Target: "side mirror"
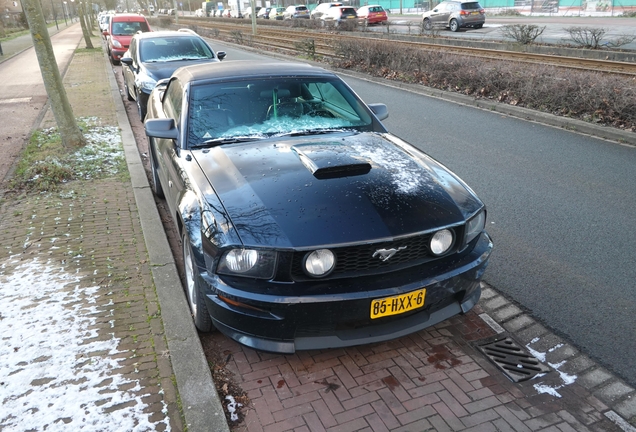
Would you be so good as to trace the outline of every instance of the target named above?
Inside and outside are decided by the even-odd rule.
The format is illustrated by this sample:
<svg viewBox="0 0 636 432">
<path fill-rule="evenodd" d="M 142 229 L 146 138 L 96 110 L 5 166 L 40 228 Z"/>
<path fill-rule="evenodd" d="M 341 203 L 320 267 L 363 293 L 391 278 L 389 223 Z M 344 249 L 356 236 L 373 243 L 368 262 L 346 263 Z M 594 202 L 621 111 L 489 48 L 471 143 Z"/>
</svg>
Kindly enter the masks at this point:
<svg viewBox="0 0 636 432">
<path fill-rule="evenodd" d="M 146 134 L 149 137 L 164 139 L 168 139 L 177 140 L 179 133 L 174 121 L 174 119 L 151 119 L 145 121 L 144 126 Z"/>
<path fill-rule="evenodd" d="M 227 55 L 225 51 L 218 51 L 216 54 L 218 59 L 221 60 L 223 60 L 226 56 Z"/>
<path fill-rule="evenodd" d="M 368 105 L 369 107 L 372 111 L 378 118 L 381 121 L 389 117 L 388 109 L 386 105 L 381 103 L 373 103 L 375 104 L 370 104 Z"/>
<path fill-rule="evenodd" d="M 122 61 L 120 62 L 128 66 L 132 66 L 133 63 L 133 59 L 129 57 L 123 57 L 119 60 Z"/>
<path fill-rule="evenodd" d="M 101 33 L 105 36 L 109 36 L 109 31 L 107 30 L 105 30 Z"/>
</svg>

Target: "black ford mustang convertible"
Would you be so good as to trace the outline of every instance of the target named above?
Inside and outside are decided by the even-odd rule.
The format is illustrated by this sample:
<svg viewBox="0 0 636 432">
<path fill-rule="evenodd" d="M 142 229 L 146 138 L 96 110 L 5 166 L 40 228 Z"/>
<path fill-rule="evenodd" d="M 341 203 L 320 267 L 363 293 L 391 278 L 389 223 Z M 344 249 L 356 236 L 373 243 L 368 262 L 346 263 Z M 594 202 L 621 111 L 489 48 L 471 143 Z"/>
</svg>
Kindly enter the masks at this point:
<svg viewBox="0 0 636 432">
<path fill-rule="evenodd" d="M 292 354 L 295 350 L 340 347 L 382 341 L 409 334 L 471 309 L 480 298 L 480 281 L 494 245 L 484 229 L 487 210 L 472 190 L 452 172 L 413 146 L 387 132 L 381 121 L 389 116 L 385 104 L 366 105 L 338 76 L 326 70 L 302 64 L 241 62 L 237 61 L 191 66 L 177 70 L 170 79 L 161 81 L 151 94 L 145 128 L 149 141 L 154 193 L 165 198 L 181 236 L 185 266 L 185 288 L 196 326 L 204 332 L 215 328 L 244 345 L 266 351 Z"/>
</svg>

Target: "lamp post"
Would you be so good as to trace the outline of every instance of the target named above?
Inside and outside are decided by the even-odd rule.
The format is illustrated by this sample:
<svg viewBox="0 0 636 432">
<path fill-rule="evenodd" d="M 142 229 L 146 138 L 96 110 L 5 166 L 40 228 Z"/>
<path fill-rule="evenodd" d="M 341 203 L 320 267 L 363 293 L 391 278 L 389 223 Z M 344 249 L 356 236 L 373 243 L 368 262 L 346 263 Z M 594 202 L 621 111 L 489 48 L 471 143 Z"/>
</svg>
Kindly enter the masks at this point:
<svg viewBox="0 0 636 432">
<path fill-rule="evenodd" d="M 67 17 L 66 5 L 67 3 L 66 1 L 62 1 L 62 3 L 63 13 L 65 21 L 65 25 L 68 26 Z"/>
</svg>

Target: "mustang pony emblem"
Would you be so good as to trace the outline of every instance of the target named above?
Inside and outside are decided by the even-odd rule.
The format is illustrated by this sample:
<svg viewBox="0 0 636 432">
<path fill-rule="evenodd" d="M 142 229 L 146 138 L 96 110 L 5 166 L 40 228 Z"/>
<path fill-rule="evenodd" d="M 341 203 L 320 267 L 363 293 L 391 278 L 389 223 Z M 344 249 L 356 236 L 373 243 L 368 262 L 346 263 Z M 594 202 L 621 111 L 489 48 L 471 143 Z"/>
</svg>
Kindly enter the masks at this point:
<svg viewBox="0 0 636 432">
<path fill-rule="evenodd" d="M 395 255 L 398 251 L 403 250 L 407 248 L 406 246 L 403 246 L 396 249 L 397 248 L 385 249 L 380 249 L 376 250 L 372 256 L 373 257 L 379 257 L 382 262 L 386 261 Z"/>
</svg>

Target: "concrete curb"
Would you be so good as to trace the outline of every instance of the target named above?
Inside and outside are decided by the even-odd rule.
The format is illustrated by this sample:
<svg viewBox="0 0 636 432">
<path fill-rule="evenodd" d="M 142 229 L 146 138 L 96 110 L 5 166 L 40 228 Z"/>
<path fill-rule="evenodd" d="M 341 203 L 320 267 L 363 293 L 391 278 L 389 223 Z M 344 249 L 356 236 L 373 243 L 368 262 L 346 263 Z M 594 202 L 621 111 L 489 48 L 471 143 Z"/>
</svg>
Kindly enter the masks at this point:
<svg viewBox="0 0 636 432">
<path fill-rule="evenodd" d="M 161 309 L 163 324 L 186 427 L 191 431 L 203 431 L 230 432 L 216 388 L 196 330 L 194 326 L 174 260 L 154 200 L 114 74 L 105 52 L 104 58 L 122 138 L 123 146 L 144 237 L 149 256 L 149 262 Z"/>
</svg>

